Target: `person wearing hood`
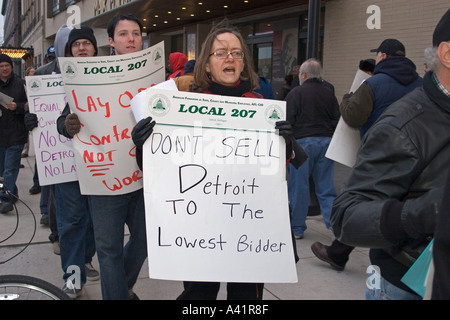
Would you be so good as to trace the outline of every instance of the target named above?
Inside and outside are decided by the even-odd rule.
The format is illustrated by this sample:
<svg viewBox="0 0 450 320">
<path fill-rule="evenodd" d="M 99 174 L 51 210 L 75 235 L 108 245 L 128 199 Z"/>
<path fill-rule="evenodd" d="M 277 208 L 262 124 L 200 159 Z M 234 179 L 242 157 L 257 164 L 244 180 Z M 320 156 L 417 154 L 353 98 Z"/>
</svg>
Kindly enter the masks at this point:
<svg viewBox="0 0 450 320">
<path fill-rule="evenodd" d="M 193 82 L 194 76 L 194 69 L 196 62 L 196 60 L 190 60 L 185 64 L 184 71 L 184 75 L 182 76 L 177 77 L 173 78 L 177 87 L 179 91 L 189 91 L 189 87 L 192 82 Z"/>
<path fill-rule="evenodd" d="M 385 39 L 377 49 L 369 50 L 376 53 L 374 75 L 365 81 L 354 93 L 346 94 L 343 99 L 340 105 L 340 110 L 343 120 L 351 127 L 359 129 L 361 140 L 380 116 L 390 105 L 415 89 L 422 86 L 423 80 L 417 73 L 415 64 L 405 56 L 406 51 L 404 45 L 399 41 L 395 39 Z M 330 264 L 331 267 L 340 271 L 344 270 L 345 266 L 354 247 L 344 244 L 335 239 L 329 247 L 319 242 L 314 242 L 311 246 L 312 252 L 321 260 Z"/>
<path fill-rule="evenodd" d="M 52 61 L 40 67 L 36 70 L 35 75 L 46 75 L 54 73 L 60 74 L 60 67 L 58 61 L 58 57 L 63 57 L 70 56 L 67 50 L 66 46 L 70 32 L 71 32 L 72 28 L 64 24 L 59 29 L 56 34 L 54 44 L 54 51 L 56 58 Z"/>
<path fill-rule="evenodd" d="M 61 265 L 63 270 L 63 279 L 65 283 L 62 289 L 71 299 L 75 299 L 82 294 L 82 289 L 87 280 L 95 281 L 100 278 L 98 271 L 92 266 L 92 259 L 96 252 L 93 228 L 88 200 L 87 196 L 81 194 L 78 180 L 59 183 L 50 186 L 54 195 L 58 235 L 60 248 Z M 55 40 L 57 56 L 82 57 L 96 56 L 98 52 L 96 39 L 92 29 L 86 26 L 82 26 L 78 28 L 67 28 L 63 26 L 58 32 Z M 63 122 L 70 113 L 70 108 L 67 103 L 61 115 L 57 120 L 58 133 L 68 138 L 74 138 L 68 134 Z M 27 128 L 31 131 L 38 126 L 38 119 L 36 114 L 30 112 L 26 117 Z M 75 265 L 80 271 L 80 287 L 76 287 L 73 282 L 73 276 L 72 269 Z M 42 72 L 54 72 L 59 71 L 59 65 L 57 64 Z"/>
<path fill-rule="evenodd" d="M 422 78 L 417 74 L 415 64 L 405 56 L 406 51 L 404 45 L 399 41 L 395 39 L 387 39 L 382 42 L 378 48 L 369 51 L 376 52 L 374 75 L 368 79 L 353 93 L 345 96 L 340 105 L 340 110 L 342 117 L 347 124 L 351 127 L 359 129 L 361 138 L 373 124 L 388 106 L 416 88 L 422 86 Z"/>
<path fill-rule="evenodd" d="M 185 66 L 188 61 L 188 59 L 186 55 L 180 52 L 174 52 L 169 55 L 169 64 L 172 71 L 172 74 L 166 79 L 168 80 L 176 77 L 183 76 L 185 72 L 184 69 Z"/>
<path fill-rule="evenodd" d="M 55 207 L 54 185 L 41 186 L 40 205 L 41 217 L 40 224 L 49 226 L 51 231 L 49 238 L 53 246 L 54 253 L 60 256 L 59 237 L 57 227 Z M 51 54 L 55 55 L 55 59 L 42 66 L 37 68 L 34 75 L 38 76 L 56 74 L 60 74 L 60 69 L 58 61 L 58 57 L 62 57 L 69 56 L 66 45 L 67 45 L 68 38 L 72 28 L 64 24 L 58 29 L 53 46 L 53 50 L 48 49 L 47 55 Z M 30 132 L 38 125 L 37 115 L 33 113 L 26 113 L 24 118 L 26 127 Z M 35 162 L 35 175 L 38 180 L 37 166 Z"/>
</svg>

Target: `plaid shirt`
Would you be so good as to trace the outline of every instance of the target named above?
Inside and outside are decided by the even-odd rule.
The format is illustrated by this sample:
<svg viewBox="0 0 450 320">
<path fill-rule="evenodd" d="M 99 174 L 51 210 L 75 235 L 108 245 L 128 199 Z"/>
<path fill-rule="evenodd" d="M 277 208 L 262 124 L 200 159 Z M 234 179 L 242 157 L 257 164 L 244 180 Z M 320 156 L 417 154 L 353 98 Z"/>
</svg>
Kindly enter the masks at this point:
<svg viewBox="0 0 450 320">
<path fill-rule="evenodd" d="M 450 98 L 450 93 L 442 84 L 439 80 L 435 73 L 433 73 L 433 75 L 432 79 L 434 83 L 446 96 Z"/>
</svg>

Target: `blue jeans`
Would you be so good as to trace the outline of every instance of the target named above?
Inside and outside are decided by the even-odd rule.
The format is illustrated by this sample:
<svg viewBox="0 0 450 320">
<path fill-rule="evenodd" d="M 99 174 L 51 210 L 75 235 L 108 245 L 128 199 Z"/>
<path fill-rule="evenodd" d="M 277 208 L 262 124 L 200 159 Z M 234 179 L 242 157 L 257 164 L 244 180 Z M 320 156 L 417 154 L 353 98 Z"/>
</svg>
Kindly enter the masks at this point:
<svg viewBox="0 0 450 320">
<path fill-rule="evenodd" d="M 81 195 L 78 181 L 54 184 L 56 207 L 56 216 L 59 239 L 61 263 L 64 274 L 62 278 L 66 281 L 73 273 L 72 265 L 79 268 L 81 285 L 85 284 L 86 280 L 85 263 L 91 262 L 95 252 L 95 243 L 92 223 L 89 206 L 88 196 Z"/>
<path fill-rule="evenodd" d="M 334 184 L 334 162 L 324 156 L 332 138 L 324 137 L 308 137 L 297 140 L 309 157 L 297 170 L 291 165 L 288 166 L 289 171 L 288 192 L 291 210 L 291 225 L 293 233 L 298 236 L 302 236 L 304 232 L 307 228 L 306 223 L 306 219 L 308 212 L 310 196 L 309 185 L 309 178 L 311 174 L 315 185 L 315 190 L 322 214 L 325 225 L 329 230 L 331 228 L 330 221 L 330 214 L 333 201 L 337 195 Z"/>
<path fill-rule="evenodd" d="M 366 300 L 422 300 L 421 297 L 413 293 L 404 290 L 395 286 L 380 276 L 380 288 L 372 289 L 366 288 L 366 295 L 365 293 Z"/>
<path fill-rule="evenodd" d="M 94 195 L 89 195 L 98 259 L 99 259 L 102 295 L 103 300 L 129 300 L 129 289 L 133 288 L 143 264 L 147 256 L 146 229 L 143 189 L 126 194 L 106 196 Z M 124 247 L 124 229 L 126 223 L 130 233 L 129 240 Z"/>
<path fill-rule="evenodd" d="M 48 214 L 49 212 L 49 200 L 50 196 L 51 188 L 54 188 L 54 185 L 46 185 L 41 187 L 40 204 L 40 210 L 41 214 Z"/>
<path fill-rule="evenodd" d="M 0 147 L 0 174 L 4 179 L 4 186 L 13 196 L 6 193 L 0 193 L 0 199 L 4 202 L 16 202 L 18 195 L 18 189 L 16 183 L 20 168 L 21 160 L 21 156 L 24 145 L 20 144 L 7 147 Z"/>
<path fill-rule="evenodd" d="M 33 185 L 36 185 L 34 186 L 40 185 L 39 181 L 38 172 L 37 166 L 37 162 L 35 162 L 35 169 L 33 177 Z"/>
<path fill-rule="evenodd" d="M 53 243 L 56 241 L 59 241 L 58 234 L 56 219 L 56 212 L 55 185 L 47 185 L 41 187 L 40 208 L 42 214 L 48 214 L 49 218 L 49 225 L 51 232 L 49 236 L 49 240 Z"/>
</svg>

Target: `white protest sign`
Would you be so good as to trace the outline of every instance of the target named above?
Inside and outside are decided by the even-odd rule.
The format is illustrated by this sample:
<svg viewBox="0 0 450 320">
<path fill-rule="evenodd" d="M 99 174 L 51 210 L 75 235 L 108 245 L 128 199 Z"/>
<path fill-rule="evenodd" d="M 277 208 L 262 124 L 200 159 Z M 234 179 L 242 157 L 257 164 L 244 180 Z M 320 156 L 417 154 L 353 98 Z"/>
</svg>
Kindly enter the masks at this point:
<svg viewBox="0 0 450 320">
<path fill-rule="evenodd" d="M 61 75 L 47 75 L 45 76 L 36 76 L 26 77 L 27 95 L 29 106 L 29 112 L 37 115 L 39 124 L 37 128 L 33 129 L 32 134 L 35 151 L 40 186 L 42 186 L 73 181 L 78 180 L 77 175 L 72 140 L 63 136 L 58 133 L 56 123 L 57 119 L 61 114 L 66 104 L 66 93 L 65 93 Z"/>
<path fill-rule="evenodd" d="M 330 159 L 340 163 L 349 167 L 353 167 L 356 161 L 357 154 L 360 147 L 361 141 L 359 129 L 353 128 L 347 125 L 341 116 L 338 123 L 325 156 Z M 349 92 L 355 92 L 363 82 L 370 77 L 370 75 L 358 69 Z"/>
<path fill-rule="evenodd" d="M 156 45 L 141 51 L 124 55 L 81 58 L 59 58 L 65 89 L 71 112 L 77 114 L 82 125 L 81 132 L 74 137 L 74 146 L 81 193 L 92 195 L 116 195 L 129 193 L 142 188 L 142 173 L 136 164 L 135 146 L 131 138 L 131 132 L 136 122 L 130 107 L 130 102 L 140 91 L 165 80 L 164 43 L 162 42 Z"/>
<path fill-rule="evenodd" d="M 349 92 L 353 92 L 354 93 L 361 85 L 364 81 L 371 77 L 371 75 L 359 69 L 358 69 L 356 73 L 352 84 Z"/>
<path fill-rule="evenodd" d="M 277 135 L 274 129 L 276 121 L 285 119 L 286 111 L 285 101 L 229 97 L 195 93 L 171 91 L 151 88 L 147 90 L 146 111 L 157 123 L 152 134 L 145 143 L 143 163 L 148 248 L 149 254 L 149 274 L 151 278 L 173 280 L 230 282 L 297 282 L 297 276 L 290 227 L 286 175 L 285 144 L 283 138 Z"/>
</svg>

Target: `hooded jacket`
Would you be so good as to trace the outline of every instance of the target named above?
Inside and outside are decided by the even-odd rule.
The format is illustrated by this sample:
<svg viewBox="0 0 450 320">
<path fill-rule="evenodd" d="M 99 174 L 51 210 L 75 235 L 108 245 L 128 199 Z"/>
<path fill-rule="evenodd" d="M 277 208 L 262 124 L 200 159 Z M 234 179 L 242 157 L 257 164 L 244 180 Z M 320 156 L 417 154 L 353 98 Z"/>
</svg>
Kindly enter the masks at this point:
<svg viewBox="0 0 450 320">
<path fill-rule="evenodd" d="M 422 86 L 422 78 L 417 74 L 415 65 L 409 58 L 398 56 L 393 56 L 380 61 L 376 66 L 374 72 L 374 76 L 366 80 L 350 98 L 344 98 L 340 106 L 340 111 L 345 122 L 350 126 L 355 128 L 359 128 L 361 139 L 388 106 L 416 88 Z"/>
<path fill-rule="evenodd" d="M 49 63 L 40 67 L 36 70 L 35 75 L 46 75 L 54 73 L 60 73 L 60 67 L 58 61 L 58 57 L 65 57 L 66 48 L 70 32 L 71 32 L 72 28 L 64 24 L 57 32 L 55 38 L 54 44 L 56 59 Z"/>
<path fill-rule="evenodd" d="M 185 54 L 184 54 L 180 52 L 174 52 L 169 55 L 169 64 L 171 69 L 173 73 L 167 78 L 167 80 L 184 75 L 184 69 L 186 62 L 187 64 L 188 59 Z"/>
</svg>

